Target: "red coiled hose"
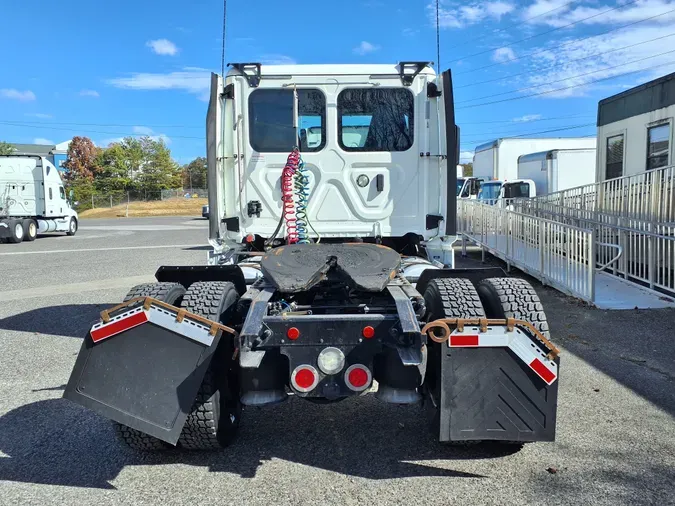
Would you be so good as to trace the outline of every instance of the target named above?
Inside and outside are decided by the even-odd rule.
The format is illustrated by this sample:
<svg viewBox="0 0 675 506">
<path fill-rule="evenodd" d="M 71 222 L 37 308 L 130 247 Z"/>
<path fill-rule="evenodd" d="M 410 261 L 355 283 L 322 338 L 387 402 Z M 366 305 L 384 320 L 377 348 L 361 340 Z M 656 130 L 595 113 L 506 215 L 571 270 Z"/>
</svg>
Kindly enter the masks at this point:
<svg viewBox="0 0 675 506">
<path fill-rule="evenodd" d="M 298 235 L 295 212 L 295 208 L 293 200 L 294 190 L 294 175 L 298 169 L 300 158 L 299 150 L 296 147 L 289 155 L 285 166 L 283 170 L 281 179 L 282 203 L 282 213 L 286 226 L 286 238 L 287 244 L 294 244 L 298 242 Z"/>
</svg>

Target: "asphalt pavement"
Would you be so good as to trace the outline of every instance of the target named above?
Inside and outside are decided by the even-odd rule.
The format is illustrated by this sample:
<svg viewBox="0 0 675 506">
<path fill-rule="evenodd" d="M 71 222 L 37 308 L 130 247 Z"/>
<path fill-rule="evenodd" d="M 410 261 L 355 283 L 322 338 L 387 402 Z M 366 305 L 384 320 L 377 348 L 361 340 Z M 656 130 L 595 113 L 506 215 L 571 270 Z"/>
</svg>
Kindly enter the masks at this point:
<svg viewBox="0 0 675 506">
<path fill-rule="evenodd" d="M 0 244 L 0 504 L 399 504 L 414 505 L 457 504 L 628 505 L 675 504 L 675 348 L 672 344 L 675 310 L 598 311 L 541 285 L 535 285 L 546 306 L 554 340 L 562 349 L 556 443 L 538 443 L 506 451 L 490 446 L 455 448 L 436 443 L 419 408 L 382 404 L 370 394 L 331 405 L 316 405 L 296 398 L 273 408 L 246 409 L 240 434 L 233 446 L 217 453 L 168 452 L 161 454 L 140 454 L 119 446 L 108 421 L 61 397 L 84 335 L 101 309 L 119 302 L 132 285 L 151 280 L 159 265 L 200 264 L 206 260 L 206 221 L 190 217 L 84 220 L 76 237 L 44 236 L 32 243 Z"/>
</svg>

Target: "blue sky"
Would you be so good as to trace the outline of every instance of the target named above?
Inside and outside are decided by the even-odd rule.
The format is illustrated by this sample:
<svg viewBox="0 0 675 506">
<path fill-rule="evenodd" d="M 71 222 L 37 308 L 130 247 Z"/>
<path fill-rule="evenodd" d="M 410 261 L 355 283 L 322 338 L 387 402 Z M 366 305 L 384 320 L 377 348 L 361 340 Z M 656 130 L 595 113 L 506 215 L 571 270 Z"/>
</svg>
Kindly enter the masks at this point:
<svg viewBox="0 0 675 506">
<path fill-rule="evenodd" d="M 151 135 L 164 138 L 180 164 L 205 154 L 204 129 L 209 73 L 220 68 L 222 5 L 220 0 L 117 1 L 113 3 L 78 0 L 48 1 L 28 0 L 3 9 L 0 42 L 3 58 L 0 76 L 0 139 L 12 142 L 61 142 L 75 135 L 87 135 L 101 146 L 127 135 Z M 550 136 L 593 135 L 598 100 L 675 70 L 675 0 L 551 0 L 459 2 L 444 0 L 440 2 L 441 66 L 453 68 L 458 122 L 461 128 L 463 155 L 468 158 L 475 145 L 498 137 L 531 133 Z M 228 5 L 227 60 L 272 63 L 379 63 L 436 59 L 435 6 L 427 0 L 344 0 L 338 2 L 258 0 L 254 1 L 229 0 Z"/>
</svg>

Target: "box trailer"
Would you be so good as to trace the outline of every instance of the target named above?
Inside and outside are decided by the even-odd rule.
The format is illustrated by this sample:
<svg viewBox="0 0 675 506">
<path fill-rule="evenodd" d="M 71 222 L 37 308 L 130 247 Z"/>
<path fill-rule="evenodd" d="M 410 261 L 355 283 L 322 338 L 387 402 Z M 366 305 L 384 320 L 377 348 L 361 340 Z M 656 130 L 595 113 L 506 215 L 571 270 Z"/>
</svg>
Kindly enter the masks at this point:
<svg viewBox="0 0 675 506">
<path fill-rule="evenodd" d="M 66 194 L 62 180 L 55 166 L 44 157 L 28 155 L 1 155 L 0 160 L 0 239 L 6 239 L 13 243 L 18 243 L 24 240 L 33 241 L 39 233 L 56 232 L 64 232 L 68 235 L 74 235 L 78 227 L 78 215 L 72 208 Z"/>
<path fill-rule="evenodd" d="M 477 146 L 475 150 L 473 166 L 473 176 L 488 180 L 501 180 L 506 181 L 518 178 L 518 159 L 521 155 L 555 149 L 583 149 L 596 147 L 596 138 L 538 138 L 534 139 L 520 138 L 501 138 L 491 142 Z"/>
<path fill-rule="evenodd" d="M 216 449 L 228 445 L 237 434 L 243 406 L 271 406 L 290 397 L 323 405 L 372 392 L 380 401 L 396 404 L 425 403 L 436 440 L 458 443 L 496 441 L 508 444 L 554 440 L 560 363 L 538 295 L 525 280 L 506 277 L 500 268 L 453 269 L 453 244 L 456 240 L 456 166 L 459 149 L 450 70 L 437 76 L 429 62 L 402 62 L 397 65 L 310 65 L 270 66 L 236 62 L 226 76 L 212 75 L 207 124 L 210 242 L 208 266 L 162 266 L 156 274 L 157 282 L 133 287 L 123 303 L 103 312 L 85 337 L 64 395 L 114 421 L 121 442 L 139 450 L 158 450 L 172 445 L 190 449 Z M 437 156 L 419 156 L 430 145 Z"/>
<path fill-rule="evenodd" d="M 518 159 L 518 177 L 522 179 L 530 179 L 534 181 L 537 195 L 544 195 L 580 186 L 594 183 L 596 171 L 596 149 L 591 148 L 587 149 L 557 149 L 522 155 Z"/>
</svg>

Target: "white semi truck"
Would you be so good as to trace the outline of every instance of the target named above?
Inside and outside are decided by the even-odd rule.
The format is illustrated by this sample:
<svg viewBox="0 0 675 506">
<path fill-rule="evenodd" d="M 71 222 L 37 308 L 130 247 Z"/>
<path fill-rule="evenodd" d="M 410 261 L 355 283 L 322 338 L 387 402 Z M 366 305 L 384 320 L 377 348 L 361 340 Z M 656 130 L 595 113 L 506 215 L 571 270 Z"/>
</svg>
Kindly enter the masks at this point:
<svg viewBox="0 0 675 506">
<path fill-rule="evenodd" d="M 596 149 L 591 147 L 586 149 L 556 149 L 523 155 L 518 158 L 518 178 L 532 180 L 536 186 L 536 195 L 544 195 L 580 186 L 594 183 L 596 171 Z"/>
<path fill-rule="evenodd" d="M 0 239 L 6 239 L 12 243 L 35 240 L 38 234 L 53 232 L 64 232 L 68 235 L 74 235 L 78 228 L 78 216 L 69 203 L 61 178 L 55 166 L 46 157 L 26 155 L 1 155 L 0 160 Z"/>
<path fill-rule="evenodd" d="M 190 449 L 216 449 L 230 444 L 238 431 L 243 406 L 271 406 L 290 397 L 323 405 L 364 395 L 377 385 L 376 398 L 394 404 L 420 403 L 429 412 L 434 436 L 444 442 L 500 441 L 507 444 L 554 440 L 559 360 L 538 295 L 525 280 L 506 277 L 501 268 L 453 269 L 453 245 L 456 239 L 456 166 L 459 149 L 450 70 L 437 76 L 429 62 L 402 62 L 397 65 L 316 65 L 264 66 L 257 63 L 232 64 L 227 76 L 212 75 L 207 123 L 210 241 L 213 248 L 206 266 L 162 266 L 156 273 L 157 282 L 133 287 L 122 304 L 103 312 L 84 340 L 64 396 L 112 419 L 122 443 L 138 450 L 160 450 L 174 445 Z M 377 422 L 363 430 L 379 430 Z"/>
<path fill-rule="evenodd" d="M 596 149 L 596 138 L 501 138 L 476 147 L 473 162 L 473 175 L 487 181 L 494 180 L 510 181 L 518 178 L 518 158 L 523 155 L 556 149 Z"/>
</svg>

